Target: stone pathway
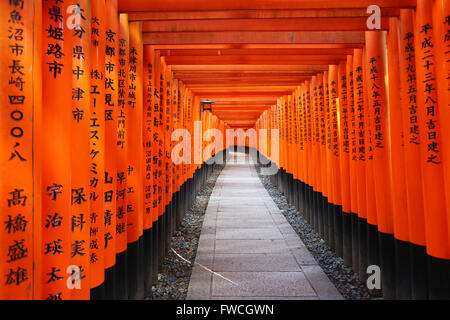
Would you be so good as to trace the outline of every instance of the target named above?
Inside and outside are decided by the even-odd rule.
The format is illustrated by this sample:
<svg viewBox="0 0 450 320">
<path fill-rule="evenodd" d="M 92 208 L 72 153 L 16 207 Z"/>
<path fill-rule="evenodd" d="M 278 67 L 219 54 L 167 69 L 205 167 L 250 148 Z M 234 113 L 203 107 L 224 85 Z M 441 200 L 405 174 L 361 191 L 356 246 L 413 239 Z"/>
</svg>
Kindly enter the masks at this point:
<svg viewBox="0 0 450 320">
<path fill-rule="evenodd" d="M 231 152 L 231 157 L 217 180 L 209 201 L 204 220 L 198 246 L 195 263 L 190 280 L 187 299 L 192 300 L 215 300 L 274 299 L 278 300 L 291 299 L 299 300 L 304 299 L 314 300 L 321 299 L 342 299 L 342 297 L 314 259 L 280 211 L 262 184 L 247 154 Z"/>
</svg>

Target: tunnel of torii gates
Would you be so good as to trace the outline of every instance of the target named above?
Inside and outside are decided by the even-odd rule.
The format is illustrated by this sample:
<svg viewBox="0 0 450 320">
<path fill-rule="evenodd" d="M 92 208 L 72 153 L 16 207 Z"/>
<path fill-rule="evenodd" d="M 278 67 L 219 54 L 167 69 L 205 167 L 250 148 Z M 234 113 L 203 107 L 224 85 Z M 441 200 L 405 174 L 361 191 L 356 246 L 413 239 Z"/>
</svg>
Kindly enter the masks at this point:
<svg viewBox="0 0 450 320">
<path fill-rule="evenodd" d="M 243 129 L 248 150 L 257 150 L 260 161 L 277 166 L 278 172 L 270 178 L 328 244 L 365 281 L 368 265 L 380 266 L 383 297 L 390 299 L 448 299 L 450 294 L 450 124 L 449 87 L 450 2 L 446 0 L 249 0 L 245 1 L 155 0 L 0 0 L 1 125 L 0 130 L 0 299 L 142 299 L 150 295 L 160 264 L 170 247 L 170 239 L 212 168 L 204 159 L 174 164 L 170 152 L 182 139 L 172 141 L 172 131 L 185 127 L 191 134 L 191 142 L 206 147 L 211 141 L 194 138 L 195 121 L 201 121 L 199 133 L 213 127 L 224 134 L 227 129 Z M 212 155 L 222 157 L 237 141 L 215 141 Z M 207 98 L 215 102 L 210 110 L 203 110 L 199 101 Z M 369 5 L 379 6 L 380 16 L 367 12 Z M 278 138 L 266 146 L 261 135 Z"/>
</svg>

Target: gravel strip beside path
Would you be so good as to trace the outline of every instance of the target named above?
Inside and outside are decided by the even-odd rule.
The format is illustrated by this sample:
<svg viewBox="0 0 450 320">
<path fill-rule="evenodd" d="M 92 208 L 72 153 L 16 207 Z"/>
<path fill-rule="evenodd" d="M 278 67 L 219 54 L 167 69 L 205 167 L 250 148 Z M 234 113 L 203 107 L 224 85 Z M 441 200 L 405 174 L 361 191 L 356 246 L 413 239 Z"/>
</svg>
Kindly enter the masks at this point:
<svg viewBox="0 0 450 320">
<path fill-rule="evenodd" d="M 171 241 L 172 247 L 181 257 L 193 263 L 188 263 L 179 257 L 170 249 L 158 275 L 158 283 L 152 287 L 153 295 L 152 300 L 185 300 L 187 292 L 198 245 L 198 240 L 200 236 L 205 212 L 216 181 L 220 173 L 224 167 L 224 165 L 215 164 L 213 172 L 208 178 L 206 183 L 200 190 L 191 209 L 187 211 L 184 217 L 180 228 L 174 235 Z"/>
<path fill-rule="evenodd" d="M 353 272 L 352 268 L 345 265 L 343 259 L 335 255 L 315 231 L 311 227 L 298 211 L 295 207 L 289 205 L 283 194 L 270 182 L 269 178 L 260 174 L 260 165 L 255 165 L 257 173 L 266 189 L 283 214 L 304 243 L 315 259 L 345 299 L 356 300 L 367 300 L 376 299 L 376 297 L 372 296 L 364 283 L 359 280 L 359 276 Z"/>
</svg>

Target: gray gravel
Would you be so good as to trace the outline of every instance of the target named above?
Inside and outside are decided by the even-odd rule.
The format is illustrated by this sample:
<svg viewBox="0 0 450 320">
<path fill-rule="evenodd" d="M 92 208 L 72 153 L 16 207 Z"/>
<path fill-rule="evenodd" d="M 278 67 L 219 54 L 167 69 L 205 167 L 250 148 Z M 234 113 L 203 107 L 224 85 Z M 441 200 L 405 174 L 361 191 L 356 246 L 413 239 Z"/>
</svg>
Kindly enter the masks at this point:
<svg viewBox="0 0 450 320">
<path fill-rule="evenodd" d="M 377 297 L 371 295 L 365 284 L 359 280 L 359 276 L 349 267 L 345 265 L 343 259 L 337 256 L 326 244 L 319 234 L 316 233 L 295 207 L 288 204 L 284 195 L 273 185 L 268 177 L 260 174 L 260 165 L 255 165 L 258 175 L 266 189 L 283 214 L 304 243 L 315 259 L 345 299 L 356 300 L 366 300 L 377 299 Z"/>
<path fill-rule="evenodd" d="M 192 207 L 186 213 L 183 219 L 180 227 L 171 239 L 171 247 L 182 257 L 192 263 L 186 262 L 178 256 L 170 249 L 161 267 L 158 276 L 158 283 L 152 287 L 153 295 L 152 300 L 185 300 L 187 293 L 191 274 L 195 258 L 204 217 L 208 202 L 216 181 L 224 165 L 215 164 L 213 172 L 208 178 L 205 184 L 201 188 Z"/>
</svg>

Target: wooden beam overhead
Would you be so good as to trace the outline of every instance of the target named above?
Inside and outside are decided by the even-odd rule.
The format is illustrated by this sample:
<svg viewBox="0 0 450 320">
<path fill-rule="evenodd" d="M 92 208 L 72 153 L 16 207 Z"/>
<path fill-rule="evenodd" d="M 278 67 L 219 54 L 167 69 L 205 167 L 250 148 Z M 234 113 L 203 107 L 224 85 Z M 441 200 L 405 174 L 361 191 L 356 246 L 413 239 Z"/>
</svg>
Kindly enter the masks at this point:
<svg viewBox="0 0 450 320">
<path fill-rule="evenodd" d="M 288 55 L 349 55 L 353 54 L 354 48 L 280 48 L 265 48 L 263 49 L 168 49 L 158 50 L 161 56 L 169 56 L 173 57 L 178 56 L 241 56 L 255 55 L 259 56 L 270 55 L 277 55 L 281 56 Z"/>
<path fill-rule="evenodd" d="M 230 65 L 172 65 L 172 71 L 205 71 L 209 72 L 214 71 L 239 71 L 264 72 L 262 71 L 271 72 L 297 72 L 301 71 L 316 72 L 320 72 L 328 70 L 328 66 L 316 65 L 251 65 L 234 64 Z"/>
<path fill-rule="evenodd" d="M 350 1 L 334 0 L 253 0 L 240 1 L 218 0 L 211 1 L 209 0 L 155 0 L 151 1 L 145 0 L 119 0 L 119 12 L 126 12 L 163 11 L 190 11 L 201 10 L 208 11 L 221 10 L 229 10 L 264 9 L 268 10 L 305 9 L 364 9 L 371 5 L 375 5 L 386 8 L 412 8 L 416 6 L 416 0 L 354 0 Z"/>
<path fill-rule="evenodd" d="M 229 123 L 237 124 L 240 123 L 238 124 L 244 123 L 246 124 L 255 123 L 255 120 L 244 120 L 234 119 L 230 119 L 226 121 Z"/>
<path fill-rule="evenodd" d="M 244 31 L 239 32 L 233 31 L 225 32 L 179 32 L 167 33 L 149 32 L 143 33 L 143 40 L 144 44 L 156 45 L 167 44 L 270 44 L 288 44 L 292 43 L 303 44 L 334 44 L 339 43 L 356 44 L 363 44 L 365 40 L 364 32 L 360 31 L 306 31 L 284 32 L 278 32 L 264 31 L 260 32 Z"/>
<path fill-rule="evenodd" d="M 286 78 L 282 79 L 278 78 L 235 78 L 219 79 L 215 78 L 205 79 L 183 80 L 183 83 L 187 86 L 194 88 L 201 87 L 210 87 L 225 86 L 234 85 L 245 86 L 249 85 L 254 86 L 268 87 L 273 86 L 288 86 L 297 85 L 301 83 L 306 80 L 310 79 L 312 77 L 304 77 L 300 78 L 296 77 L 297 78 Z"/>
<path fill-rule="evenodd" d="M 245 97 L 279 97 L 284 95 L 288 95 L 292 93 L 292 90 L 291 90 L 264 92 L 263 91 L 259 92 L 233 91 L 228 90 L 224 91 L 205 91 L 195 92 L 197 97 L 208 97 L 214 101 L 214 98 L 221 97 L 226 97 L 235 96 L 240 98 Z"/>
<path fill-rule="evenodd" d="M 355 44 L 353 43 L 287 43 L 282 44 L 272 43 L 258 44 L 238 43 L 232 44 L 228 43 L 214 44 L 207 44 L 203 43 L 199 44 L 175 44 L 155 44 L 151 45 L 155 50 L 160 50 L 197 49 L 212 49 L 216 50 L 221 49 L 345 49 L 362 48 L 364 43 Z M 145 45 L 150 47 L 150 43 Z"/>
<path fill-rule="evenodd" d="M 296 18 L 256 19 L 222 19 L 211 22 L 210 20 L 182 20 L 160 21 L 147 21 L 143 22 L 142 32 L 158 33 L 207 32 L 250 31 L 258 32 L 263 31 L 274 32 L 281 31 L 367 31 L 367 17 L 329 17 L 327 18 Z M 389 17 L 381 17 L 381 30 L 387 30 L 389 25 Z"/>
<path fill-rule="evenodd" d="M 130 13 L 128 17 L 129 21 L 170 20 L 174 20 L 223 19 L 260 19 L 283 18 L 316 18 L 339 17 L 368 17 L 365 7 L 364 9 L 338 9 L 332 10 L 328 9 L 306 10 L 308 9 L 278 10 L 259 10 L 251 9 L 243 10 L 209 11 L 159 11 L 138 12 Z M 395 17 L 399 16 L 399 8 L 381 8 L 381 17 Z"/>
<path fill-rule="evenodd" d="M 216 72 L 212 73 L 191 73 L 187 74 L 183 73 L 174 73 L 174 78 L 181 80 L 184 82 L 195 80 L 204 80 L 215 79 L 219 80 L 242 79 L 250 80 L 251 79 L 268 79 L 266 80 L 275 79 L 303 79 L 308 78 L 316 74 L 314 73 L 283 73 L 279 72 L 269 73 L 241 73 L 237 72 L 223 73 Z"/>
<path fill-rule="evenodd" d="M 245 130 L 254 128 L 256 122 L 247 124 L 237 124 L 227 123 L 225 120 L 225 125 L 229 127 L 231 129 L 243 129 Z"/>
<path fill-rule="evenodd" d="M 256 121 L 260 116 L 263 111 L 259 113 L 251 114 L 247 114 L 243 113 L 239 110 L 233 110 L 235 111 L 231 111 L 228 113 L 224 113 L 212 111 L 214 115 L 215 115 L 222 120 L 232 120 L 236 119 L 250 121 Z"/>
<path fill-rule="evenodd" d="M 268 109 L 270 106 L 266 105 L 259 107 L 244 105 L 216 105 L 212 107 L 212 110 L 216 112 L 225 112 L 231 110 L 239 110 L 245 112 L 257 112 L 259 113 L 264 111 Z"/>
<path fill-rule="evenodd" d="M 241 112 L 247 114 L 245 115 L 259 114 L 265 109 L 257 109 L 239 108 L 227 108 L 229 109 L 221 108 L 214 108 L 213 106 L 212 110 L 220 114 L 227 114 L 235 112 L 238 110 Z"/>
<path fill-rule="evenodd" d="M 276 103 L 277 102 L 277 98 L 268 96 L 240 96 L 220 95 L 216 95 L 213 101 L 215 102 L 214 105 L 220 104 L 221 102 L 225 102 L 228 104 L 232 104 L 230 103 L 236 102 L 248 105 L 251 105 L 252 103 L 259 104 L 272 105 Z"/>
<path fill-rule="evenodd" d="M 169 65 L 203 65 L 208 64 L 217 65 L 222 64 L 226 65 L 233 64 L 247 64 L 245 65 L 254 64 L 259 65 L 263 64 L 274 65 L 320 65 L 337 64 L 341 61 L 346 60 L 346 55 L 283 55 L 279 56 L 277 55 L 243 56 L 237 55 L 239 56 L 165 56 L 165 62 Z"/>
<path fill-rule="evenodd" d="M 228 85 L 224 85 L 204 86 L 205 85 L 192 86 L 192 90 L 196 92 L 208 92 L 212 91 L 219 92 L 227 92 L 231 90 L 235 92 L 261 92 L 266 93 L 284 91 L 290 90 L 295 88 L 301 84 L 293 85 L 273 85 L 269 84 L 245 85 L 239 85 L 235 86 L 227 84 Z"/>
<path fill-rule="evenodd" d="M 270 104 L 272 103 L 272 100 L 264 101 L 248 101 L 234 100 L 236 101 L 230 100 L 226 100 L 220 99 L 222 100 L 215 99 L 214 102 L 213 108 L 227 107 L 230 106 L 244 106 L 250 108 L 265 108 Z"/>
</svg>

